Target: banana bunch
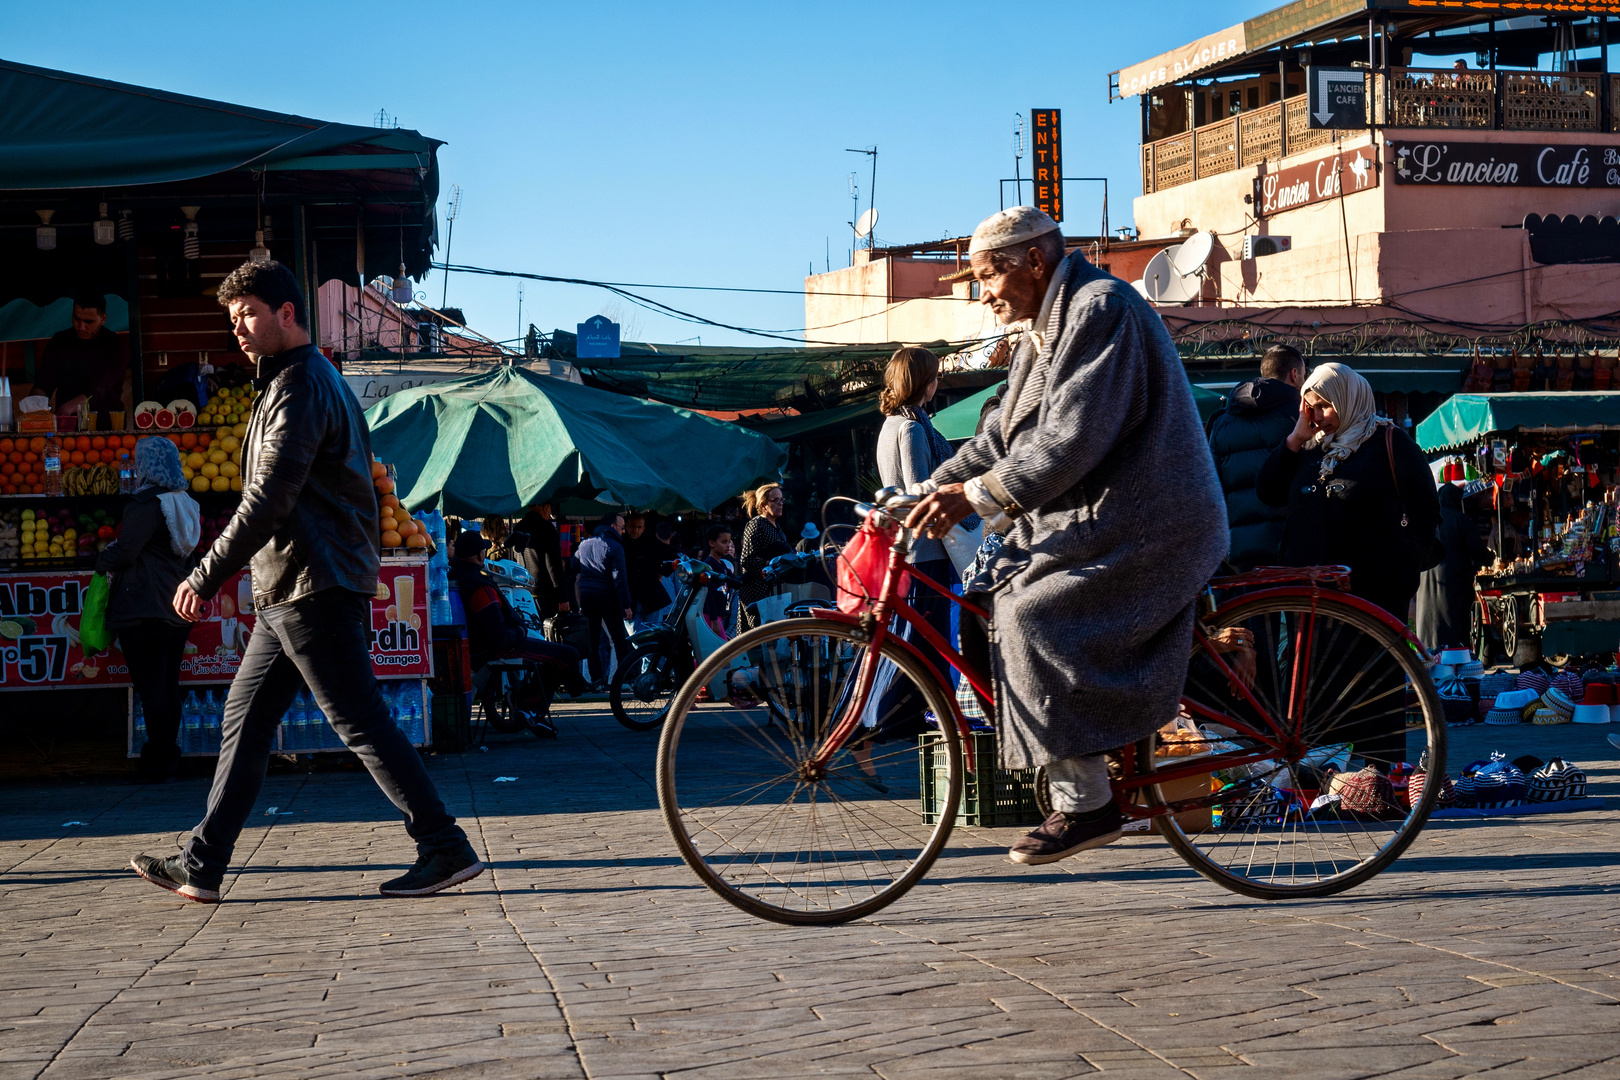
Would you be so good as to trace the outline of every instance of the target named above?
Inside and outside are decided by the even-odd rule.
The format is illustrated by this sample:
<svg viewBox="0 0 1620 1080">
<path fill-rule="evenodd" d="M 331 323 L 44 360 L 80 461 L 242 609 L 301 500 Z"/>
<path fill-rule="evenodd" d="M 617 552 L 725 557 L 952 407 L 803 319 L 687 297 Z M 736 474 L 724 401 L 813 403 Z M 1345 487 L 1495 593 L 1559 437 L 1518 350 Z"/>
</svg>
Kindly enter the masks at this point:
<svg viewBox="0 0 1620 1080">
<path fill-rule="evenodd" d="M 69 615 L 56 615 L 52 621 L 52 634 L 67 638 L 70 647 L 77 647 L 80 642 L 80 634 L 78 629 L 70 620 Z"/>
<path fill-rule="evenodd" d="M 119 473 L 109 464 L 99 464 L 92 466 L 75 466 L 66 470 L 63 476 L 63 493 L 69 496 L 98 495 L 110 495 L 119 493 Z"/>
</svg>

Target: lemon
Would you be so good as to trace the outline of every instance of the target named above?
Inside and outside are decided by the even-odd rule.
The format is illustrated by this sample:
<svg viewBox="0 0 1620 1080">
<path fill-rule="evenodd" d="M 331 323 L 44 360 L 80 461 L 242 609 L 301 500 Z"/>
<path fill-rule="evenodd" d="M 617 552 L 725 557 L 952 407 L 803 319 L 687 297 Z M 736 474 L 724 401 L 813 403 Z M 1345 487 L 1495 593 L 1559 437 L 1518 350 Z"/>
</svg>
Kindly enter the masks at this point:
<svg viewBox="0 0 1620 1080">
<path fill-rule="evenodd" d="M 241 444 L 239 439 L 235 435 L 230 435 L 222 438 L 219 445 L 222 450 L 228 453 L 233 453 L 239 450 Z"/>
<path fill-rule="evenodd" d="M 213 464 L 218 465 L 228 461 L 229 457 L 228 453 L 222 450 L 212 449 L 207 453 L 207 460 Z"/>
<path fill-rule="evenodd" d="M 191 487 L 194 492 L 206 492 L 210 490 L 210 479 L 201 475 L 191 478 Z"/>
<path fill-rule="evenodd" d="M 188 466 L 182 465 L 182 475 L 185 480 L 190 481 L 196 473 Z"/>
<path fill-rule="evenodd" d="M 245 437 L 247 426 L 245 423 L 236 423 L 227 431 L 223 433 L 233 435 L 239 438 Z"/>
<path fill-rule="evenodd" d="M 194 451 L 186 455 L 183 461 L 183 465 L 194 470 L 199 468 L 204 464 L 207 459 L 202 453 Z"/>
<path fill-rule="evenodd" d="M 212 479 L 219 476 L 219 466 L 210 462 L 202 465 L 199 471 L 201 477 Z"/>
<path fill-rule="evenodd" d="M 239 476 L 229 478 L 230 490 L 240 492 L 243 490 L 242 482 Z"/>
<path fill-rule="evenodd" d="M 212 413 L 204 412 L 197 417 L 197 423 L 202 426 L 207 426 L 213 423 Z"/>
<path fill-rule="evenodd" d="M 216 431 L 216 437 L 223 438 L 232 434 L 232 427 L 223 424 L 223 417 L 215 417 L 220 421 L 221 425 Z"/>
<path fill-rule="evenodd" d="M 216 476 L 211 479 L 210 486 L 211 490 L 215 492 L 222 492 L 230 490 L 230 479 L 223 476 Z"/>
<path fill-rule="evenodd" d="M 219 465 L 219 475 L 229 478 L 234 478 L 240 475 L 239 465 L 232 461 L 227 461 Z"/>
</svg>

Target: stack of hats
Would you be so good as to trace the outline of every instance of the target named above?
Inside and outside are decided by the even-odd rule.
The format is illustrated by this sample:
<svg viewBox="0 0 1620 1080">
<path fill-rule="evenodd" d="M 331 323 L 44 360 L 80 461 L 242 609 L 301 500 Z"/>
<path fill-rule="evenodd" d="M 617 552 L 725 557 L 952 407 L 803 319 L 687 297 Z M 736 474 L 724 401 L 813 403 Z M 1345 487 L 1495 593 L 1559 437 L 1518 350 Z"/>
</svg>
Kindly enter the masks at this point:
<svg viewBox="0 0 1620 1080">
<path fill-rule="evenodd" d="M 1554 724 L 1566 724 L 1572 721 L 1575 709 L 1573 701 L 1557 687 L 1553 685 L 1541 695 L 1540 704 L 1531 718 L 1533 723 L 1545 725 Z"/>
<path fill-rule="evenodd" d="M 1478 719 L 1474 698 L 1471 694 L 1468 682 L 1462 678 L 1455 675 L 1437 684 L 1437 689 L 1446 721 L 1450 724 L 1465 725 L 1475 723 Z"/>
<path fill-rule="evenodd" d="M 1406 805 L 1410 808 L 1415 800 L 1420 799 L 1428 780 L 1429 768 L 1429 750 L 1424 750 L 1418 763 L 1408 778 L 1406 790 Z M 1450 779 L 1442 774 L 1440 778 L 1440 788 L 1434 805 L 1435 809 L 1448 808 L 1456 804 L 1456 792 Z"/>
<path fill-rule="evenodd" d="M 1510 690 L 1497 696 L 1492 707 L 1484 719 L 1487 724 L 1500 725 L 1517 724 L 1530 719 L 1527 710 L 1533 711 L 1539 706 L 1540 694 L 1532 689 Z"/>
<path fill-rule="evenodd" d="M 1467 766 L 1456 784 L 1456 792 L 1459 805 L 1483 808 L 1499 808 L 1517 806 L 1525 801 L 1527 786 L 1523 772 L 1507 760 L 1502 752 L 1493 752 L 1489 760 L 1476 761 Z"/>
<path fill-rule="evenodd" d="M 1586 797 L 1587 776 L 1579 767 L 1569 765 L 1560 758 L 1556 758 L 1532 772 L 1527 784 L 1526 799 L 1530 802 L 1551 802 L 1569 799 L 1578 799 Z"/>
<path fill-rule="evenodd" d="M 1548 689 L 1551 684 L 1551 680 L 1545 672 L 1535 669 L 1529 669 L 1520 673 L 1516 681 L 1516 687 L 1521 690 L 1528 689 L 1535 690 L 1538 695 Z"/>
<path fill-rule="evenodd" d="M 1569 698 L 1572 702 L 1581 700 L 1584 692 L 1584 685 L 1580 674 L 1571 670 L 1564 670 L 1554 676 L 1551 685 Z"/>
<path fill-rule="evenodd" d="M 1397 800 L 1394 787 L 1389 777 L 1382 774 L 1373 765 L 1367 765 L 1360 771 L 1348 774 L 1342 773 L 1335 775 L 1330 783 L 1330 792 L 1341 795 L 1340 812 L 1366 818 L 1385 819 L 1405 817 L 1405 803 Z"/>
<path fill-rule="evenodd" d="M 1574 723 L 1591 724 L 1600 724 L 1620 720 L 1620 703 L 1614 685 L 1600 682 L 1589 682 L 1585 686 L 1581 703 L 1574 707 L 1573 718 Z"/>
</svg>

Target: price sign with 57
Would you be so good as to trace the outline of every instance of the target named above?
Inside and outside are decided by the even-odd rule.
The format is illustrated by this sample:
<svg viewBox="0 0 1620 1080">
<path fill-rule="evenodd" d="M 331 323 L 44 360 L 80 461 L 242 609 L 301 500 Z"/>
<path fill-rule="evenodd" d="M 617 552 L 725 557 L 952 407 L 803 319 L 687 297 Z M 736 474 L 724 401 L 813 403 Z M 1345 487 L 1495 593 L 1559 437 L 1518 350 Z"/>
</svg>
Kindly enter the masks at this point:
<svg viewBox="0 0 1620 1080">
<path fill-rule="evenodd" d="M 4 682 L 9 669 L 15 664 L 18 679 L 25 683 L 48 683 L 61 682 L 65 677 L 69 656 L 69 638 L 58 635 L 24 635 L 0 650 L 0 682 Z"/>
</svg>

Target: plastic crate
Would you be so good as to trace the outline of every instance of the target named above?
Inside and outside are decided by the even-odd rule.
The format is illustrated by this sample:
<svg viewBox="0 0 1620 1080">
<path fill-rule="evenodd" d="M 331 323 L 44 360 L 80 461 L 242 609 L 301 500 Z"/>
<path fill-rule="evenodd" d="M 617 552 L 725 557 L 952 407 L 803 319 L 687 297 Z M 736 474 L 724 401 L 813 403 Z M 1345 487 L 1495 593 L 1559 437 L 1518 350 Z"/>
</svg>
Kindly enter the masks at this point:
<svg viewBox="0 0 1620 1080">
<path fill-rule="evenodd" d="M 973 733 L 974 769 L 967 769 L 964 750 L 964 783 L 956 824 L 975 826 L 1027 826 L 1040 824 L 1044 819 L 1035 799 L 1036 769 L 1004 769 L 999 766 L 999 749 L 995 732 Z M 943 761 L 935 750 L 942 738 L 937 733 L 927 732 L 919 738 L 923 820 L 931 825 L 939 820 L 947 778 Z"/>
<path fill-rule="evenodd" d="M 441 693 L 435 688 L 431 701 L 431 725 L 428 734 L 434 749 L 443 752 L 458 752 L 467 748 L 471 740 L 471 692 L 459 693 Z"/>
</svg>

